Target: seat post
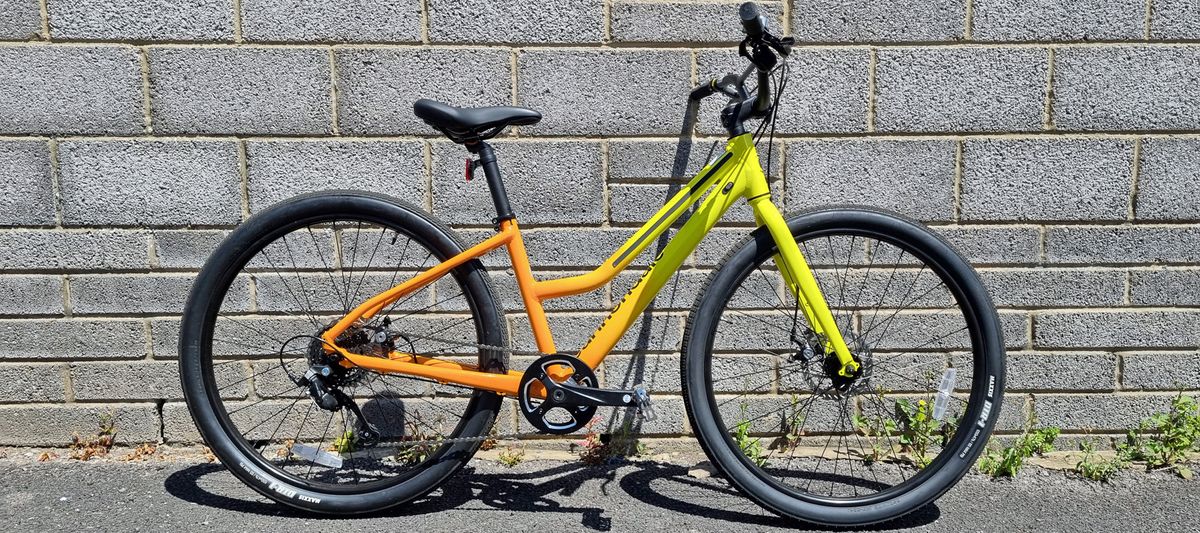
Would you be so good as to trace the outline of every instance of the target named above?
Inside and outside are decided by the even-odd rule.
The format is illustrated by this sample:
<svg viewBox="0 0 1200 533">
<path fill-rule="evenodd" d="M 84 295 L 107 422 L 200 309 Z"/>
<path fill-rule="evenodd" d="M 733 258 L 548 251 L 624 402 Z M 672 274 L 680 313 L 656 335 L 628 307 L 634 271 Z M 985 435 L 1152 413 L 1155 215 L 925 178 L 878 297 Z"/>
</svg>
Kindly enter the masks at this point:
<svg viewBox="0 0 1200 533">
<path fill-rule="evenodd" d="M 494 202 L 497 213 L 496 222 L 515 219 L 515 215 L 512 211 L 506 191 L 501 178 L 496 156 L 493 149 L 488 143 L 480 141 L 466 143 L 467 148 L 472 154 L 477 154 L 485 175 L 490 193 Z"/>
</svg>

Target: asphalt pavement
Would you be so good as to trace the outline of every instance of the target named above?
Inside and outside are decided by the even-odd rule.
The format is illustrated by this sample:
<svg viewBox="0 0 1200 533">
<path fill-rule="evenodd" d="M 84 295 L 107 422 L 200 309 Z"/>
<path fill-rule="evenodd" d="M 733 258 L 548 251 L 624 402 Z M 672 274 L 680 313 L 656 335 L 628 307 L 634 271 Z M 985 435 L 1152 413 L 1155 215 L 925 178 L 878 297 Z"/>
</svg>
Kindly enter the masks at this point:
<svg viewBox="0 0 1200 533">
<path fill-rule="evenodd" d="M 0 458 L 0 523 L 5 531 L 133 531 L 207 532 L 244 531 L 347 532 L 368 531 L 472 532 L 479 531 L 762 531 L 807 530 L 812 527 L 765 513 L 716 476 L 701 480 L 688 474 L 690 466 L 649 461 L 590 467 L 577 461 L 533 460 L 509 469 L 492 461 L 477 459 L 429 498 L 376 515 L 346 519 L 302 514 L 269 502 L 241 484 L 219 464 L 187 462 L 53 461 L 44 463 Z M 1200 481 L 1186 481 L 1165 473 L 1126 472 L 1109 485 L 1086 481 L 1058 471 L 1032 468 L 1014 480 L 996 481 L 971 474 L 939 501 L 896 522 L 870 529 L 932 531 L 1079 531 L 1197 531 L 1200 527 Z"/>
</svg>

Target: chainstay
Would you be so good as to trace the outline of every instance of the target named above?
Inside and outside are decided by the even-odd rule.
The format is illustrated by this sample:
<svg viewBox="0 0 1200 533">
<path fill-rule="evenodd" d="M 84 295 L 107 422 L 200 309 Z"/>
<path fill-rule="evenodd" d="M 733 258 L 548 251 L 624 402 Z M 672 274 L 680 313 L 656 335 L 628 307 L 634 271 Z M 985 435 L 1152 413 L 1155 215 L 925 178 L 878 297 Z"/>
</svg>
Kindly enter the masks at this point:
<svg viewBox="0 0 1200 533">
<path fill-rule="evenodd" d="M 518 439 L 544 435 L 538 431 L 528 433 L 516 433 L 467 437 L 456 437 L 436 439 L 395 441 L 401 446 L 410 447 L 433 445 L 455 444 L 471 442 L 481 442 L 489 440 Z M 549 354 L 535 350 L 517 350 L 507 347 L 466 342 L 419 334 L 397 333 L 408 339 L 418 339 L 447 344 L 452 348 L 469 347 L 479 349 L 495 351 L 511 355 L 545 356 Z M 474 391 L 479 389 L 450 383 L 443 383 L 423 378 L 407 377 L 414 380 L 437 383 L 444 385 L 461 388 Z"/>
<path fill-rule="evenodd" d="M 382 441 L 389 443 L 395 443 L 399 446 L 410 447 L 433 445 L 457 444 L 471 442 L 481 442 L 489 440 L 518 439 L 545 435 L 539 432 L 529 432 L 527 433 L 491 434 L 472 437 L 453 437 L 434 439 L 394 441 Z M 397 334 L 407 339 L 418 339 L 447 344 L 452 348 L 468 347 L 495 351 L 512 355 L 546 356 L 551 354 L 534 350 L 516 350 L 508 347 L 466 342 L 433 336 L 417 334 L 405 334 L 397 332 Z M 408 376 L 406 379 L 433 383 L 475 391 L 479 389 L 451 383 L 443 383 L 433 380 Z"/>
<path fill-rule="evenodd" d="M 468 347 L 495 351 L 512 355 L 544 356 L 553 354 L 532 350 L 516 350 L 508 347 L 466 342 L 433 336 L 417 334 L 407 334 L 395 332 L 405 338 L 426 340 L 450 345 L 451 348 Z M 538 432 L 516 433 L 470 437 L 458 437 L 409 441 L 384 441 L 388 442 L 397 442 L 401 445 L 409 447 L 432 445 L 455 444 L 469 442 L 480 442 L 493 439 L 519 439 L 527 437 L 543 436 L 545 434 Z M 409 376 L 405 379 L 428 382 L 475 391 L 479 389 L 451 383 L 443 383 L 433 380 Z"/>
</svg>

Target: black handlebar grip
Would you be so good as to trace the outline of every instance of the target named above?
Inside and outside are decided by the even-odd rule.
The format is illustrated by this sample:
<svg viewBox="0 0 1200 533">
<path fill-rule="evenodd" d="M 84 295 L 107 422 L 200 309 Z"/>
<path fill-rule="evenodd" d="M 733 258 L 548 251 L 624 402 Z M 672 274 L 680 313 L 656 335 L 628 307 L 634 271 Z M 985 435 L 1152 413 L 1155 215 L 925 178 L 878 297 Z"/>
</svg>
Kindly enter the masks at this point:
<svg viewBox="0 0 1200 533">
<path fill-rule="evenodd" d="M 739 13 L 745 33 L 748 37 L 755 38 L 760 37 L 764 31 L 765 23 L 765 19 L 760 13 L 757 5 L 753 2 L 744 2 L 739 9 Z"/>
</svg>

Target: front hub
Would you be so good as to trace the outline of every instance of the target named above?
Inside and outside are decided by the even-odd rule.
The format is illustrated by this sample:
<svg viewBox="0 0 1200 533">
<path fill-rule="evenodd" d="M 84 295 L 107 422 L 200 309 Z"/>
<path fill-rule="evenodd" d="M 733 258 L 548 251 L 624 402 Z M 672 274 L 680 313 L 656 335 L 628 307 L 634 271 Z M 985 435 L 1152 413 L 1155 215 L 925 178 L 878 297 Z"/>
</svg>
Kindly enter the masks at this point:
<svg viewBox="0 0 1200 533">
<path fill-rule="evenodd" d="M 822 369 L 826 375 L 831 381 L 832 387 L 836 390 L 843 392 L 849 391 L 854 384 L 863 374 L 863 365 L 857 354 L 851 354 L 857 365 L 850 368 L 847 377 L 841 374 L 842 365 L 836 354 L 830 354 L 825 356 L 822 365 Z"/>
</svg>

